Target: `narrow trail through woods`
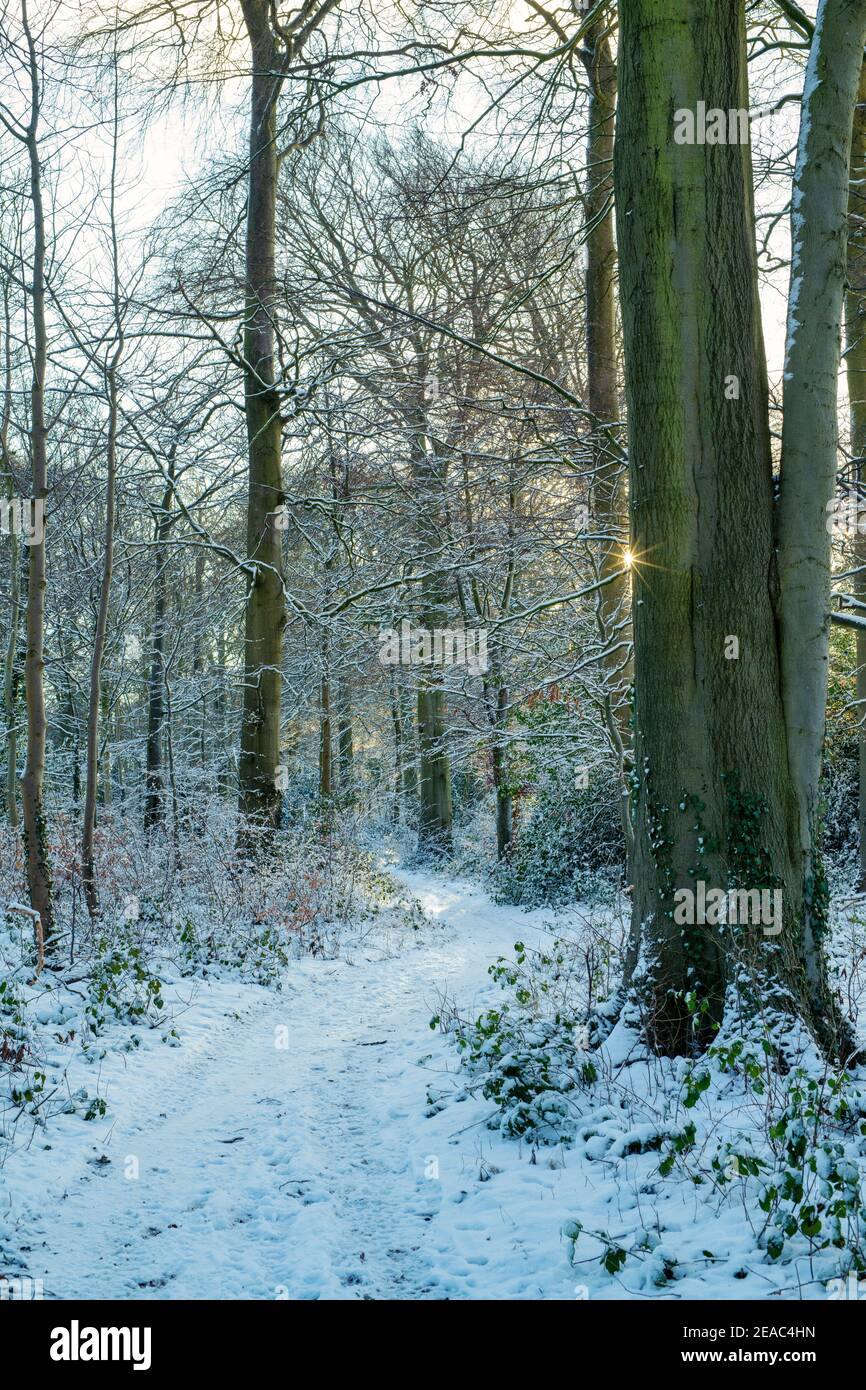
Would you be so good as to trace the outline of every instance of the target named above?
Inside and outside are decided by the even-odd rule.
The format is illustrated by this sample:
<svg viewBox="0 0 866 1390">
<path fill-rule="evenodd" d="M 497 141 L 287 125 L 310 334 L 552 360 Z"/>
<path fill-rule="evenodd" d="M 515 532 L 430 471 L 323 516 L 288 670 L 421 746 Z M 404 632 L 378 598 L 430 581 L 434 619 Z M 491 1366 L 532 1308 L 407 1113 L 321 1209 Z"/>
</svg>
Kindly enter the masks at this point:
<svg viewBox="0 0 866 1390">
<path fill-rule="evenodd" d="M 484 1297 L 483 1263 L 468 1266 L 435 1218 L 442 1199 L 434 1155 L 424 1155 L 422 1138 L 427 1086 L 442 1070 L 427 1067 L 432 1041 L 428 1022 L 443 988 L 471 1001 L 495 956 L 511 947 L 515 926 L 481 894 L 409 876 L 430 917 L 419 944 L 381 958 L 361 947 L 339 961 L 305 963 L 294 972 L 283 994 L 256 994 L 237 1015 L 225 1013 L 175 1050 L 154 1076 L 146 1056 L 131 1057 L 117 1119 L 110 1110 L 99 1138 L 22 1236 L 31 1276 L 43 1278 L 46 1297 L 131 1298 L 412 1298 Z"/>
</svg>

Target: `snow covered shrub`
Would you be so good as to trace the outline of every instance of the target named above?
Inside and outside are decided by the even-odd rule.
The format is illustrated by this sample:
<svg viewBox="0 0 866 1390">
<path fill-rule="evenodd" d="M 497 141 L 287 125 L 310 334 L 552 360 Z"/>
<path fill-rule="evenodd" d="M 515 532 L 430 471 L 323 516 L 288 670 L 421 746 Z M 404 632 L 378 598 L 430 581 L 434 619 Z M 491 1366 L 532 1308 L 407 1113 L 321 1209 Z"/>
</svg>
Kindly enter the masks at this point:
<svg viewBox="0 0 866 1390">
<path fill-rule="evenodd" d="M 268 987 L 281 989 L 299 956 L 338 954 L 344 941 L 357 945 L 374 929 L 386 947 L 412 940 L 424 916 L 348 824 L 339 834 L 312 820 L 294 831 L 271 831 L 257 856 L 238 851 L 235 816 L 217 800 L 197 805 L 195 834 L 155 833 L 147 837 L 117 814 L 102 815 L 97 863 L 100 914 L 92 921 L 83 908 L 77 866 L 77 843 L 62 820 L 54 848 L 57 927 L 54 947 L 39 972 L 31 923 L 23 917 L 0 913 L 0 1156 L 22 1113 L 41 1126 L 62 1113 L 92 1122 L 105 1114 L 108 1101 L 81 1078 L 113 1054 L 181 1042 L 171 1017 L 180 999 L 183 1008 L 190 993 L 181 976 L 239 978 Z M 23 861 L 12 834 L 0 826 L 0 905 L 24 898 Z"/>
<path fill-rule="evenodd" d="M 515 1018 L 507 1008 L 501 1013 L 492 1010 L 480 1016 L 464 1045 L 469 1047 L 468 1066 L 484 1069 L 483 1095 L 496 1102 L 500 1112 L 499 1129 L 505 1137 L 522 1138 L 541 1144 L 569 1143 L 573 1140 L 574 1118 L 567 1096 L 576 1088 L 575 1045 L 573 1029 L 561 1023 Z M 580 1078 L 586 1085 L 596 1078 L 593 1063 L 587 1059 L 580 1067 Z"/>
<path fill-rule="evenodd" d="M 84 1014 L 94 1035 L 102 1032 L 109 1022 L 141 1024 L 146 1022 L 154 1025 L 161 1021 L 164 1008 L 162 981 L 145 962 L 143 949 L 128 930 L 122 930 L 112 939 L 105 935 L 99 938 L 90 965 L 88 985 L 88 1001 Z"/>
<path fill-rule="evenodd" d="M 704 1200 L 720 1214 L 734 1201 L 751 1228 L 756 1256 L 771 1265 L 807 1261 L 812 1277 L 825 1280 L 853 1270 L 866 1271 L 866 1195 L 863 1188 L 863 1159 L 866 1154 L 866 1099 L 849 1074 L 829 1071 L 808 1043 L 804 1043 L 801 1062 L 790 1067 L 779 1052 L 779 1039 L 771 1030 L 735 1037 L 723 1027 L 724 1036 L 698 1063 L 680 1063 L 680 1101 L 691 1118 L 664 1137 L 657 1177 L 687 1183 L 708 1193 Z M 605 1244 L 605 1232 L 586 1232 Z"/>
<path fill-rule="evenodd" d="M 578 1242 L 583 1234 L 590 1235 L 601 1247 L 600 1265 L 610 1276 L 617 1276 L 626 1266 L 630 1258 L 643 1264 L 642 1281 L 644 1287 L 663 1289 L 677 1278 L 678 1264 L 676 1256 L 668 1245 L 663 1244 L 656 1232 L 641 1230 L 629 1249 L 624 1248 L 604 1230 L 584 1230 L 582 1223 L 576 1220 L 570 1220 L 563 1223 L 561 1233 L 568 1243 L 569 1262 L 575 1264 Z"/>
<path fill-rule="evenodd" d="M 494 895 L 497 901 L 533 908 L 539 906 L 562 907 L 576 902 L 613 905 L 625 875 L 624 850 L 619 808 L 620 787 L 610 780 L 584 789 L 570 786 L 558 776 L 549 776 L 529 805 L 524 801 L 511 855 L 494 870 Z"/>
<path fill-rule="evenodd" d="M 746 1044 L 729 1043 L 710 1050 L 699 1064 L 660 1063 L 651 1088 L 660 1112 L 651 1123 L 639 1121 L 648 1100 L 635 1068 L 629 1093 L 616 1096 L 600 1084 L 608 1099 L 593 1112 L 588 1109 L 574 1136 L 586 1162 L 602 1159 L 618 1195 L 633 1193 L 640 1222 L 622 1220 L 634 1204 L 627 1196 L 616 1225 L 606 1230 L 574 1215 L 561 1226 L 571 1262 L 595 1259 L 607 1275 L 617 1277 L 628 1293 L 649 1293 L 688 1278 L 744 1278 L 763 1265 L 762 1284 L 780 1288 L 822 1283 L 866 1266 L 866 1201 L 863 1189 L 863 1156 L 866 1146 L 863 1098 L 849 1076 L 828 1074 L 808 1063 L 783 1076 L 777 1069 L 778 1058 Z M 679 1103 L 688 1118 L 676 1118 L 676 1087 L 669 1084 L 679 1074 Z"/>
<path fill-rule="evenodd" d="M 547 1145 L 572 1142 L 578 1109 L 569 1102 L 573 1092 L 590 1088 L 596 1079 L 596 1068 L 588 1052 L 587 1028 L 578 1019 L 574 982 L 575 961 L 573 944 L 554 940 L 548 953 L 531 951 L 521 942 L 515 943 L 515 961 L 500 959 L 488 969 L 491 977 L 511 994 L 499 1008 L 486 1009 L 469 1021 L 454 1015 L 451 1027 L 474 1088 L 497 1105 L 489 1124 L 506 1136 Z M 432 1028 L 442 1023 L 441 1015 L 431 1021 Z"/>
<path fill-rule="evenodd" d="M 246 980 L 269 987 L 278 987 L 290 960 L 288 932 L 291 928 L 286 922 L 287 909 L 283 909 L 268 926 L 258 921 L 233 923 L 227 927 L 209 922 L 196 912 L 177 925 L 177 962 L 183 974 L 207 976 L 224 970 L 237 973 Z"/>
<path fill-rule="evenodd" d="M 573 1061 L 564 1061 L 572 1085 L 560 1089 L 576 1164 L 599 1164 L 597 1181 L 588 1180 L 586 1200 L 576 1202 L 561 1230 L 572 1259 L 584 1266 L 595 1261 L 603 1275 L 615 1277 L 628 1294 L 652 1295 L 674 1283 L 689 1285 L 682 1297 L 706 1297 L 719 1280 L 753 1280 L 746 1297 L 764 1296 L 763 1289 L 814 1287 L 866 1267 L 866 1102 L 859 1075 L 830 1069 L 809 1034 L 767 1000 L 761 1016 L 743 1017 L 732 986 L 723 1022 L 708 1049 L 697 1058 L 652 1057 L 641 1040 L 640 1021 L 624 1008 L 613 1030 L 586 1057 L 596 1073 L 592 1086 L 580 1086 Z M 615 1193 L 617 1220 L 608 1226 L 594 1192 Z M 531 1009 L 525 979 L 517 981 L 525 1009 Z M 500 1058 L 495 1054 L 487 1069 L 495 1082 Z"/>
<path fill-rule="evenodd" d="M 24 1110 L 36 1105 L 44 1089 L 46 1078 L 36 1051 L 34 1020 L 28 1013 L 28 997 L 30 993 L 27 983 L 35 967 L 35 955 L 30 938 L 22 934 L 19 919 L 8 917 L 0 925 L 0 1103 L 8 1097 L 14 1108 Z"/>
<path fill-rule="evenodd" d="M 780 1260 L 789 1241 L 800 1235 L 806 1243 L 810 1255 L 833 1248 L 847 1253 L 846 1268 L 866 1271 L 866 1198 L 861 1190 L 861 1167 L 864 1148 L 866 1101 L 846 1073 L 812 1074 L 801 1066 L 785 1079 L 782 1094 L 768 1115 L 763 1153 L 755 1153 L 754 1140 L 745 1156 L 729 1140 L 719 1146 L 710 1163 L 719 1187 L 744 1174 L 762 1178 L 758 1206 L 765 1217 L 758 1242 L 772 1260 Z M 728 1070 L 739 1062 L 752 1090 L 764 1095 L 764 1069 L 744 1048 L 741 1059 L 734 1049 L 710 1049 Z"/>
<path fill-rule="evenodd" d="M 24 1000 L 17 990 L 13 978 L 0 979 L 0 1055 L 7 1059 L 26 1044 L 27 1032 L 24 1010 Z"/>
</svg>

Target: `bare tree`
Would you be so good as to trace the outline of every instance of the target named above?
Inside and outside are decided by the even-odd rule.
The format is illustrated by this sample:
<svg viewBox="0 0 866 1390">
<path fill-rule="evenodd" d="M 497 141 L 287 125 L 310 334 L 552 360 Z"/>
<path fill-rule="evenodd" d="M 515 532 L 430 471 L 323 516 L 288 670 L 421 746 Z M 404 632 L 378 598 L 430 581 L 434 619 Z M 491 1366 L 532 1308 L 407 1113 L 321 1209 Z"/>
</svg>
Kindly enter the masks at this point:
<svg viewBox="0 0 866 1390">
<path fill-rule="evenodd" d="M 29 291 L 32 321 L 30 412 L 30 444 L 33 498 L 44 508 L 48 494 L 48 469 L 45 391 L 48 356 L 46 317 L 46 222 L 43 199 L 39 129 L 42 97 L 39 34 L 32 29 L 26 0 L 21 0 L 20 25 L 23 41 L 24 76 L 29 89 L 26 112 L 21 116 L 0 105 L 0 121 L 9 134 L 23 145 L 29 169 L 29 193 L 32 222 L 32 247 Z M 46 588 L 46 545 L 44 528 L 29 547 L 26 631 L 25 684 L 27 716 L 27 757 L 21 787 L 27 877 L 31 906 L 39 915 L 44 948 L 50 949 L 54 927 L 54 914 L 47 828 L 44 807 L 44 785 L 47 727 L 44 681 L 45 592 Z M 20 51 L 10 38 L 7 49 L 15 55 Z"/>
</svg>

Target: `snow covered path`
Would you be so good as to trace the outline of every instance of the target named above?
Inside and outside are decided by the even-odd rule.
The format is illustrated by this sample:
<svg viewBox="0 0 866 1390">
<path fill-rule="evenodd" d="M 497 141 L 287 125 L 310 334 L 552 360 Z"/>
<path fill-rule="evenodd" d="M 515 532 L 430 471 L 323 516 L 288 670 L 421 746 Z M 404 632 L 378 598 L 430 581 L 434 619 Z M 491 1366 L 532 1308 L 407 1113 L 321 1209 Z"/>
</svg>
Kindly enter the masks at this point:
<svg viewBox="0 0 866 1390">
<path fill-rule="evenodd" d="M 470 1005 L 492 959 L 535 931 L 526 915 L 493 907 L 482 892 L 413 875 L 400 875 L 424 905 L 430 923 L 396 955 L 361 948 L 339 961 L 305 961 L 294 966 L 283 994 L 227 983 L 206 986 L 180 1021 L 182 1047 L 154 1046 L 125 1059 L 107 1055 L 98 1087 L 110 1105 L 105 1119 L 84 1126 L 79 1117 L 59 1117 L 10 1156 L 0 1180 L 9 1190 L 0 1210 L 8 1244 L 21 1251 L 22 1272 L 44 1281 L 45 1297 L 434 1299 L 514 1296 L 514 1255 L 492 1262 L 483 1248 L 491 1239 L 477 1219 L 460 1223 L 459 1212 L 468 1172 L 477 1184 L 481 1143 L 476 1120 L 460 1135 L 462 1106 L 448 1107 L 447 1138 L 432 1153 L 426 1087 L 454 1064 L 449 1047 L 428 1028 L 443 987 Z M 573 1283 L 562 1255 L 556 1262 L 556 1294 L 566 1297 Z M 490 1221 L 501 1236 L 503 1215 L 494 1210 Z"/>
<path fill-rule="evenodd" d="M 425 910 L 417 930 L 406 917 L 360 925 L 338 959 L 294 961 L 282 992 L 214 977 L 203 984 L 178 975 L 171 987 L 180 1045 L 162 1028 L 141 1030 L 137 1046 L 127 1027 L 118 1025 L 90 1058 L 65 1046 L 61 1032 L 47 1063 L 55 1090 L 65 1072 L 73 1113 L 54 1113 L 44 1129 L 23 1115 L 0 1139 L 0 1278 L 42 1280 L 45 1298 L 129 1299 L 548 1300 L 824 1298 L 826 1280 L 809 1256 L 775 1264 L 758 1245 L 759 1222 L 735 1188 L 724 1198 L 675 1171 L 662 1178 L 655 1138 L 667 1122 L 658 1066 L 632 1057 L 628 1030 L 612 1034 L 603 1052 L 604 1082 L 585 1098 L 578 1141 L 571 1147 L 537 1147 L 505 1138 L 487 1125 L 496 1108 L 479 1093 L 468 1094 L 453 1041 L 428 1027 L 446 992 L 463 1013 L 503 997 L 486 972 L 498 955 L 512 956 L 515 941 L 550 943 L 552 914 L 496 907 L 479 887 L 401 871 L 397 875 Z M 750 1111 L 724 1095 L 712 1124 L 749 1125 Z M 628 1269 L 611 1278 L 600 1261 L 611 1240 L 630 1253 Z M 37 1001 L 46 1047 L 58 1017 L 56 1000 Z M 573 1267 L 562 1228 L 576 1222 L 584 1231 Z M 105 1115 L 85 1122 L 94 1097 L 105 1099 Z"/>
</svg>

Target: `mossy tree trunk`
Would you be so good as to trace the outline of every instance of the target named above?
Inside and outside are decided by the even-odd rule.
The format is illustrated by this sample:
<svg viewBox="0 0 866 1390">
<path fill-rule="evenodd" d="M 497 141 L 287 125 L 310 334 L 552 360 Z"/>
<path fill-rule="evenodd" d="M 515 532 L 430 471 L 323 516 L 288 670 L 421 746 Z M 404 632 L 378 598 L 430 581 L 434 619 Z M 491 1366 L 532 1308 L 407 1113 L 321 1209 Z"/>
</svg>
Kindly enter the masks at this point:
<svg viewBox="0 0 866 1390">
<path fill-rule="evenodd" d="M 765 984 L 778 981 L 817 1036 L 833 1047 L 835 1018 L 820 954 L 808 962 L 807 923 L 818 912 L 818 886 L 807 872 L 801 845 L 802 794 L 792 767 L 783 678 L 766 373 L 758 303 L 750 148 L 747 144 L 678 144 L 673 137 L 675 111 L 686 108 L 748 109 L 743 4 L 706 5 L 700 0 L 630 0 L 620 6 L 619 83 L 615 176 L 629 430 L 635 650 L 635 896 L 629 973 L 648 1010 L 647 1031 L 660 1051 L 682 1051 L 709 1038 L 723 1008 L 732 956 L 746 956 Z M 699 879 L 710 888 L 779 888 L 782 892 L 782 932 L 771 939 L 760 926 L 677 925 L 673 910 L 675 889 L 694 888 Z"/>
</svg>

